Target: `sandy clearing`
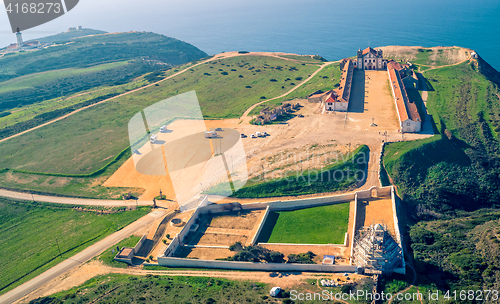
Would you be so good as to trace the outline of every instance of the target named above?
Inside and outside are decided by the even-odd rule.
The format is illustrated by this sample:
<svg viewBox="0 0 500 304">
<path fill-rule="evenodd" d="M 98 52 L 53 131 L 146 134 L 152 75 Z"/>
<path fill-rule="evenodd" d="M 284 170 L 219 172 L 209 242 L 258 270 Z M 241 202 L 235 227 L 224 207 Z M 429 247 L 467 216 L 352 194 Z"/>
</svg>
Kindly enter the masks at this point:
<svg viewBox="0 0 500 304">
<path fill-rule="evenodd" d="M 364 226 L 366 227 L 378 223 L 382 223 L 386 225 L 389 232 L 393 235 L 395 235 L 393 211 L 392 206 L 392 200 L 389 198 L 376 198 L 372 199 L 364 200 L 359 200 L 358 203 L 357 230 L 358 229 Z"/>
<path fill-rule="evenodd" d="M 455 46 L 449 47 L 445 47 L 441 46 L 433 47 L 428 48 L 420 46 L 385 46 L 377 48 L 383 50 L 384 57 L 389 57 L 404 61 L 417 59 L 415 58 L 418 53 L 418 49 L 432 49 L 432 52 L 429 57 L 430 60 L 435 63 L 436 59 L 444 60 L 449 64 L 454 64 L 465 60 L 469 57 L 472 50 L 460 47 Z M 436 66 L 436 64 L 431 64 L 431 66 Z"/>
</svg>

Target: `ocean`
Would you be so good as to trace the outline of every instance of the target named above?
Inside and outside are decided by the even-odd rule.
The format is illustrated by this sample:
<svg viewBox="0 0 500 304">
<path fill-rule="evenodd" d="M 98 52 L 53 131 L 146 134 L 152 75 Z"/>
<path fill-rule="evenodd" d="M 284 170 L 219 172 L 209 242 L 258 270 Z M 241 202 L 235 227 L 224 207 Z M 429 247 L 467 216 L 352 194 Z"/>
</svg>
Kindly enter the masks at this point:
<svg viewBox="0 0 500 304">
<path fill-rule="evenodd" d="M 287 0 L 265 1 L 261 0 L 245 1 L 223 0 L 216 1 L 198 0 L 170 0 L 166 1 L 152 0 L 111 0 L 105 1 L 85 0 L 65 16 L 23 33 L 25 40 L 60 32 L 71 26 L 81 25 L 87 28 L 101 29 L 109 32 L 134 30 L 156 32 L 188 42 L 210 54 L 226 51 L 278 51 L 302 54 L 318 54 L 329 60 L 335 60 L 355 55 L 357 49 L 389 45 L 451 46 L 455 45 L 473 49 L 495 68 L 500 71 L 500 57 L 497 53 L 500 49 L 500 0 L 477 0 L 473 1 L 455 0 L 424 0 L 416 1 L 394 0 L 355 0 L 349 1 L 327 0 L 315 0 L 309 1 Z M 0 46 L 15 42 L 15 36 L 10 32 L 6 14 L 0 14 Z"/>
</svg>

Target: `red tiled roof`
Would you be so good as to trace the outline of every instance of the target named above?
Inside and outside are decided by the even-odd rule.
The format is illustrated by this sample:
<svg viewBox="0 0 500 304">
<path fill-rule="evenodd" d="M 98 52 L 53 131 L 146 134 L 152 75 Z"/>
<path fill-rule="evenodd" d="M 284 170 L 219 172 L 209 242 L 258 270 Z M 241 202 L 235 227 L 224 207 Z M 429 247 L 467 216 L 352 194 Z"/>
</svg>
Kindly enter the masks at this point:
<svg viewBox="0 0 500 304">
<path fill-rule="evenodd" d="M 346 63 L 342 72 L 340 84 L 339 88 L 335 90 L 337 92 L 337 96 L 336 101 L 339 102 L 349 102 L 350 95 L 352 82 L 353 70 L 353 61 L 349 59 L 347 59 Z"/>
<path fill-rule="evenodd" d="M 370 47 L 367 48 L 362 51 L 362 55 L 364 55 L 368 53 L 371 53 L 375 55 L 378 55 L 377 51 L 374 49 Z"/>
<path fill-rule="evenodd" d="M 387 66 L 389 74 L 390 82 L 393 92 L 395 96 L 398 114 L 401 122 L 409 119 L 413 121 L 421 121 L 421 119 L 416 106 L 415 103 L 410 102 L 407 95 L 406 89 L 399 73 L 401 66 L 398 62 L 390 61 Z"/>
</svg>

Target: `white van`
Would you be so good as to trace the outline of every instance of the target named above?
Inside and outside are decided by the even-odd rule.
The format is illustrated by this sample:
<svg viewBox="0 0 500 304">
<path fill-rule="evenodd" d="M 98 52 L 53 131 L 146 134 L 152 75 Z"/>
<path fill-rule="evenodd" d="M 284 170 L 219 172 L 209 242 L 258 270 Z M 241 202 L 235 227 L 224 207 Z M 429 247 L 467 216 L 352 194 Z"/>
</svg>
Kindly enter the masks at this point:
<svg viewBox="0 0 500 304">
<path fill-rule="evenodd" d="M 167 131 L 168 128 L 167 125 L 162 125 L 160 128 L 160 132 L 164 132 Z"/>
<path fill-rule="evenodd" d="M 154 144 L 158 139 L 157 135 L 152 135 L 150 138 L 150 142 Z"/>
</svg>

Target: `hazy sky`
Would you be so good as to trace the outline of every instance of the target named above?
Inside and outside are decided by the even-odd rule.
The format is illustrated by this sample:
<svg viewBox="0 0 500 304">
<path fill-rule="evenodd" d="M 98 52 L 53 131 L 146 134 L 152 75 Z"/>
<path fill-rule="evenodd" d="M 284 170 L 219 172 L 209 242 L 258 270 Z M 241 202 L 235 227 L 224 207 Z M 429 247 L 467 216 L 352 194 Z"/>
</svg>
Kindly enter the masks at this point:
<svg viewBox="0 0 500 304">
<path fill-rule="evenodd" d="M 228 11 L 234 17 L 236 7 L 240 12 L 242 18 L 251 18 L 245 14 L 246 8 L 253 9 L 260 6 L 265 11 L 268 1 L 259 0 L 245 1 L 223 0 L 211 1 L 195 0 L 85 0 L 80 0 L 78 5 L 68 13 L 54 20 L 23 32 L 23 38 L 26 40 L 58 33 L 64 31 L 69 27 L 81 25 L 88 28 L 104 30 L 109 32 L 134 30 L 139 31 L 154 31 L 181 39 L 183 38 L 174 36 L 178 33 L 183 32 L 192 24 L 201 22 L 200 14 L 206 14 L 214 17 L 209 19 L 211 23 L 224 22 L 224 16 Z M 11 31 L 6 10 L 1 10 L 0 15 L 0 47 L 15 42 L 15 37 Z M 279 6 L 282 1 L 273 1 L 273 7 Z M 288 5 L 294 1 L 285 1 Z M 198 25 L 203 29 L 203 24 Z"/>
</svg>

